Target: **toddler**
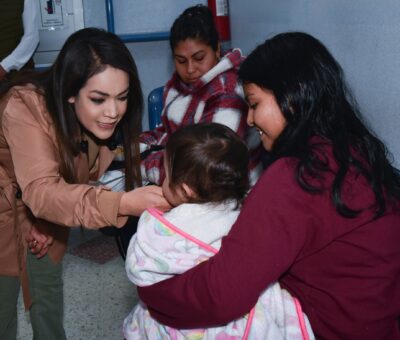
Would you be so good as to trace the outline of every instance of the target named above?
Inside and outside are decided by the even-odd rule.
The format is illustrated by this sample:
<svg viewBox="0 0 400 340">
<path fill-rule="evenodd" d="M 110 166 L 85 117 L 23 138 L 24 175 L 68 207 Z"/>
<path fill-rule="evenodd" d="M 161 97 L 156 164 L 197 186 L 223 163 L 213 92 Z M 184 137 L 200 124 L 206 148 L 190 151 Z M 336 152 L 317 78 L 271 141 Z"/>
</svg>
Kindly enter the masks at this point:
<svg viewBox="0 0 400 340">
<path fill-rule="evenodd" d="M 149 209 L 140 216 L 137 233 L 132 237 L 129 245 L 126 262 L 126 270 L 129 278 L 135 285 L 142 286 L 150 285 L 186 271 L 214 255 L 220 247 L 222 237 L 227 234 L 238 216 L 240 207 L 249 189 L 248 172 L 249 153 L 245 144 L 229 127 L 216 123 L 201 123 L 180 128 L 171 136 L 166 145 L 164 166 L 166 177 L 162 186 L 165 197 L 174 208 L 165 214 L 155 209 Z M 266 289 L 250 313 L 226 325 L 214 328 L 178 330 L 162 325 L 152 318 L 145 305 L 139 303 L 125 319 L 123 327 L 125 339 L 239 339 L 308 339 L 313 337 L 307 318 L 303 314 L 298 301 L 276 283 Z"/>
</svg>

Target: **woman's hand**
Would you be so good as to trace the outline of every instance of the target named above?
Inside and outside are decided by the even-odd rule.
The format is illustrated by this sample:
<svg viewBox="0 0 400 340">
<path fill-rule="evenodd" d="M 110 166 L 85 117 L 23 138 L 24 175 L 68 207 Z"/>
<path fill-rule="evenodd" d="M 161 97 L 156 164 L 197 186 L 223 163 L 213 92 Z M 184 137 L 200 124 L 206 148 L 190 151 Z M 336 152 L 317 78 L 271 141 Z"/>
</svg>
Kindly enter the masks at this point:
<svg viewBox="0 0 400 340">
<path fill-rule="evenodd" d="M 124 193 L 121 199 L 119 211 L 119 214 L 124 216 L 129 215 L 139 216 L 145 209 L 152 207 L 156 208 L 162 211 L 165 211 L 171 209 L 171 207 L 164 197 L 162 191 L 161 187 L 152 185 L 148 186 L 140 187 L 131 191 Z"/>
<path fill-rule="evenodd" d="M 48 250 L 50 245 L 52 244 L 54 239 L 51 235 L 45 234 L 39 231 L 36 227 L 32 227 L 32 228 L 29 234 L 26 238 L 27 243 L 29 248 L 32 253 L 32 254 L 36 254 L 36 257 L 39 258 L 45 256 Z"/>
</svg>

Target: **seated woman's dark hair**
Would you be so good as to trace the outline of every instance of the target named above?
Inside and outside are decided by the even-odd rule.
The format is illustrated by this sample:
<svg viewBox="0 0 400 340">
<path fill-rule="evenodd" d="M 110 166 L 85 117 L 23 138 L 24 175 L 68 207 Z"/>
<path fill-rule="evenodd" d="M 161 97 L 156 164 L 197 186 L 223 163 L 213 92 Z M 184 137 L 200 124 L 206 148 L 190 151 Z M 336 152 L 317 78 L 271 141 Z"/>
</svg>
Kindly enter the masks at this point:
<svg viewBox="0 0 400 340">
<path fill-rule="evenodd" d="M 216 123 L 200 123 L 181 128 L 171 135 L 166 145 L 166 153 L 165 160 L 169 177 L 170 187 L 173 191 L 184 183 L 195 193 L 195 197 L 188 197 L 188 202 L 195 203 L 234 201 L 241 203 L 249 189 L 249 176 L 248 171 L 249 153 L 246 145 L 238 135 L 229 128 L 224 125 Z"/>
<path fill-rule="evenodd" d="M 319 136 L 332 145 L 333 153 L 338 165 L 331 191 L 331 195 L 337 210 L 341 215 L 349 217 L 356 216 L 361 211 L 351 208 L 342 201 L 342 189 L 348 169 L 353 166 L 366 178 L 375 195 L 377 217 L 386 210 L 385 194 L 397 201 L 400 199 L 400 172 L 391 165 L 386 147 L 369 129 L 360 117 L 357 105 L 346 85 L 341 67 L 323 44 L 315 38 L 303 32 L 291 32 L 277 35 L 261 44 L 246 58 L 239 71 L 239 78 L 245 83 L 253 83 L 265 89 L 272 91 L 281 110 L 287 121 L 287 126 L 274 144 L 272 152 L 275 158 L 287 156 L 299 158 L 296 176 L 299 184 L 306 190 L 312 192 L 320 192 L 325 190 L 306 179 L 316 178 L 331 170 L 318 150 L 319 146 L 308 142 L 312 136 Z"/>
<path fill-rule="evenodd" d="M 186 9 L 174 22 L 170 30 L 170 42 L 171 50 L 173 51 L 178 43 L 187 39 L 199 40 L 209 46 L 215 51 L 217 51 L 219 46 L 219 38 L 211 10 L 206 5 L 196 5 Z"/>
</svg>

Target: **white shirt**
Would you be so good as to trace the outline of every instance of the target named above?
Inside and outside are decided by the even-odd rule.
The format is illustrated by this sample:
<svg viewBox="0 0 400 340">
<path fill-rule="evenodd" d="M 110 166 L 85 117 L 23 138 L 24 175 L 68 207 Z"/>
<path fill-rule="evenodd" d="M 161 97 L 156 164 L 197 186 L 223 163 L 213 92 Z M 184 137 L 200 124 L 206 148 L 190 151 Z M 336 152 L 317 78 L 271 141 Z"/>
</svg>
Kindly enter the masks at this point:
<svg viewBox="0 0 400 340">
<path fill-rule="evenodd" d="M 24 33 L 19 44 L 9 55 L 0 62 L 0 64 L 6 72 L 13 70 L 18 70 L 22 68 L 32 56 L 39 42 L 38 14 L 38 10 L 37 5 L 35 0 L 24 0 L 24 10 L 22 15 L 22 19 L 23 23 Z"/>
</svg>

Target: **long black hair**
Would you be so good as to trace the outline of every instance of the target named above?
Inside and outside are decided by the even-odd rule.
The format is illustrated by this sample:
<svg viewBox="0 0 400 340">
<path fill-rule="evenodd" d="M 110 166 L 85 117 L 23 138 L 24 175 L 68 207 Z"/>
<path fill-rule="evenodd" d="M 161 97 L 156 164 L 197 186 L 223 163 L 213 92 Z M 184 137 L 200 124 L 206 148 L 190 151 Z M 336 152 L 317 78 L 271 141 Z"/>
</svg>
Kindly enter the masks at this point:
<svg viewBox="0 0 400 340">
<path fill-rule="evenodd" d="M 342 187 L 350 167 L 354 167 L 366 178 L 374 193 L 377 207 L 376 216 L 380 215 L 385 211 L 387 202 L 385 195 L 396 201 L 400 201 L 400 172 L 390 164 L 386 147 L 370 130 L 362 120 L 356 103 L 346 84 L 341 67 L 324 45 L 314 37 L 302 32 L 290 32 L 277 35 L 257 47 L 246 59 L 239 70 L 239 77 L 243 82 L 253 83 L 265 89 L 272 91 L 281 110 L 288 124 L 273 145 L 272 153 L 275 158 L 287 156 L 296 157 L 299 161 L 296 172 L 296 179 L 303 189 L 312 192 L 321 192 L 323 189 L 306 178 L 317 178 L 331 170 L 326 162 L 317 153 L 318 146 L 309 142 L 313 136 L 319 136 L 331 144 L 338 166 L 331 190 L 331 196 L 337 210 L 342 215 L 348 217 L 357 216 L 360 211 L 352 209 L 342 201 Z"/>
<path fill-rule="evenodd" d="M 66 40 L 54 63 L 49 70 L 38 74 L 24 74 L 17 80 L 8 84 L 2 88 L 0 95 L 4 94 L 12 86 L 30 83 L 34 84 L 39 92 L 44 96 L 48 111 L 54 123 L 60 152 L 60 171 L 63 177 L 67 182 L 74 183 L 76 179 L 73 158 L 80 152 L 81 128 L 74 110 L 74 106 L 68 102 L 69 98 L 77 95 L 90 77 L 103 71 L 108 65 L 114 68 L 119 69 L 127 73 L 129 77 L 129 89 L 126 113 L 119 123 L 113 138 L 117 135 L 122 136 L 124 149 L 126 182 L 126 189 L 131 190 L 135 184 L 140 186 L 141 182 L 139 159 L 139 151 L 137 139 L 141 129 L 141 119 L 143 104 L 143 96 L 136 66 L 131 54 L 124 44 L 115 34 L 96 28 L 85 28 L 74 33 Z"/>
</svg>

